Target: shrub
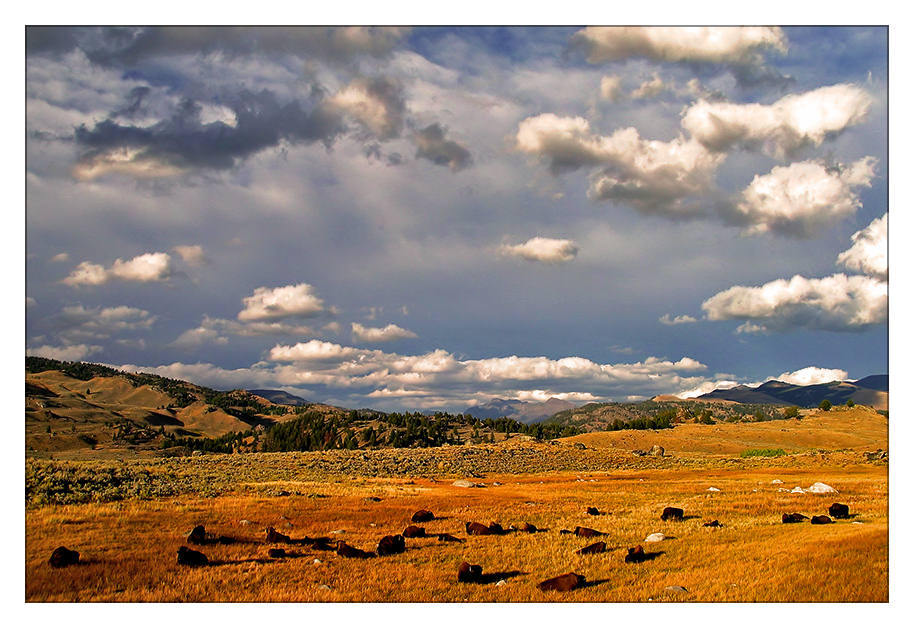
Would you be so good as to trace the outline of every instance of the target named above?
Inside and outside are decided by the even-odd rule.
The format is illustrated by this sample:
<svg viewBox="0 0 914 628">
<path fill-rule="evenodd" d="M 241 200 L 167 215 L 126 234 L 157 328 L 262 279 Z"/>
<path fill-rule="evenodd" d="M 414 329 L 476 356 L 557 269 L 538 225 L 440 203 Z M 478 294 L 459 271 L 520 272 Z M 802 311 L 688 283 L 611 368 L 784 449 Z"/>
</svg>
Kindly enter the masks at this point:
<svg viewBox="0 0 914 628">
<path fill-rule="evenodd" d="M 855 403 L 852 399 L 848 399 L 846 403 L 846 407 L 851 408 L 855 407 Z"/>
<path fill-rule="evenodd" d="M 799 408 L 796 406 L 792 406 L 784 409 L 784 419 L 795 418 L 799 418 Z"/>
<path fill-rule="evenodd" d="M 779 449 L 749 449 L 744 451 L 739 455 L 743 458 L 754 457 L 777 457 L 786 455 L 786 453 L 783 449 L 777 448 Z"/>
<path fill-rule="evenodd" d="M 818 407 L 822 410 L 826 412 L 830 410 L 832 406 L 831 402 L 826 399 L 820 403 Z"/>
</svg>

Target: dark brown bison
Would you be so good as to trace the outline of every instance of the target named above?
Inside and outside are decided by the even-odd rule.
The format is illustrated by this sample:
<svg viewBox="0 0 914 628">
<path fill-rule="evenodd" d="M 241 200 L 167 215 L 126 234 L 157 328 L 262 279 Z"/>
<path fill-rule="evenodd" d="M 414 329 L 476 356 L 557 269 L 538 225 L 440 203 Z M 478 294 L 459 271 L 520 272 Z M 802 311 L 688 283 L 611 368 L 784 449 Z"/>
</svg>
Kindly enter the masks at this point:
<svg viewBox="0 0 914 628">
<path fill-rule="evenodd" d="M 342 557 L 349 558 L 368 558 L 376 556 L 373 552 L 367 552 L 349 545 L 343 541 L 338 541 L 336 554 Z"/>
<path fill-rule="evenodd" d="M 268 556 L 271 558 L 283 558 L 287 556 L 285 549 L 281 548 L 270 548 L 268 551 Z"/>
<path fill-rule="evenodd" d="M 177 550 L 177 564 L 194 567 L 207 565 L 209 562 L 206 556 L 201 552 L 182 546 Z"/>
<path fill-rule="evenodd" d="M 789 514 L 785 512 L 782 516 L 782 523 L 800 523 L 809 518 L 799 513 L 793 513 Z"/>
<path fill-rule="evenodd" d="M 421 509 L 414 513 L 411 518 L 411 521 L 415 523 L 419 523 L 431 521 L 434 519 L 434 515 L 430 510 Z"/>
<path fill-rule="evenodd" d="M 421 538 L 425 537 L 425 529 L 414 525 L 411 525 L 403 530 L 402 536 L 406 538 Z"/>
<path fill-rule="evenodd" d="M 810 521 L 813 524 L 829 524 L 833 523 L 831 518 L 825 515 L 820 515 L 816 516 L 813 516 Z"/>
<path fill-rule="evenodd" d="M 467 534 L 472 535 L 488 535 L 493 534 L 489 527 L 477 522 L 467 522 L 465 527 Z"/>
<path fill-rule="evenodd" d="M 715 519 L 716 520 L 707 521 L 703 523 L 704 528 L 705 527 L 723 527 L 723 524 L 719 523 L 719 521 Z"/>
<path fill-rule="evenodd" d="M 639 563 L 647 560 L 647 556 L 644 551 L 643 547 L 640 545 L 635 546 L 637 547 L 632 548 L 628 548 L 627 553 L 624 559 L 626 563 Z"/>
<path fill-rule="evenodd" d="M 606 551 L 606 543 L 601 541 L 582 548 L 576 551 L 577 554 L 583 554 L 581 555 L 602 553 Z"/>
<path fill-rule="evenodd" d="M 495 522 L 490 522 L 488 528 L 492 534 L 500 534 L 504 533 L 503 527 L 499 524 Z"/>
<path fill-rule="evenodd" d="M 479 565 L 472 565 L 465 561 L 459 564 L 457 576 L 458 582 L 471 583 L 477 583 L 482 581 L 482 567 Z"/>
<path fill-rule="evenodd" d="M 201 525 L 196 525 L 193 529 L 187 538 L 187 542 L 193 544 L 204 544 L 206 540 L 206 535 L 205 526 Z"/>
<path fill-rule="evenodd" d="M 675 521 L 679 521 L 683 520 L 684 514 L 683 510 L 679 508 L 671 507 L 665 507 L 661 515 L 661 520 L 666 521 L 670 520 Z"/>
<path fill-rule="evenodd" d="M 591 515 L 600 515 L 600 511 L 595 507 L 588 507 L 586 510 L 586 514 Z"/>
<path fill-rule="evenodd" d="M 333 551 L 336 549 L 329 539 L 326 538 L 314 539 L 310 544 L 310 548 L 314 550 L 323 551 Z"/>
<path fill-rule="evenodd" d="M 272 527 L 268 527 L 266 531 L 266 543 L 290 543 L 291 541 L 290 537 L 286 535 L 282 534 L 278 532 Z"/>
<path fill-rule="evenodd" d="M 376 551 L 379 556 L 383 556 L 401 553 L 405 551 L 405 545 L 404 536 L 400 535 L 389 535 L 382 538 L 378 543 Z"/>
<path fill-rule="evenodd" d="M 606 534 L 593 529 L 585 527 L 577 526 L 574 531 L 575 535 L 587 538 L 604 535 Z"/>
<path fill-rule="evenodd" d="M 538 584 L 538 588 L 543 591 L 550 591 L 565 592 L 570 591 L 581 586 L 586 582 L 583 576 L 573 573 L 568 573 L 544 581 Z"/>
<path fill-rule="evenodd" d="M 60 546 L 53 551 L 48 561 L 50 565 L 55 568 L 61 568 L 77 564 L 79 563 L 79 552 Z"/>
<path fill-rule="evenodd" d="M 833 503 L 829 508 L 828 512 L 831 517 L 835 519 L 846 519 L 850 518 L 849 507 L 846 505 L 838 503 Z"/>
<path fill-rule="evenodd" d="M 526 521 L 522 526 L 517 529 L 523 532 L 534 533 L 540 530 L 534 525 Z"/>
</svg>

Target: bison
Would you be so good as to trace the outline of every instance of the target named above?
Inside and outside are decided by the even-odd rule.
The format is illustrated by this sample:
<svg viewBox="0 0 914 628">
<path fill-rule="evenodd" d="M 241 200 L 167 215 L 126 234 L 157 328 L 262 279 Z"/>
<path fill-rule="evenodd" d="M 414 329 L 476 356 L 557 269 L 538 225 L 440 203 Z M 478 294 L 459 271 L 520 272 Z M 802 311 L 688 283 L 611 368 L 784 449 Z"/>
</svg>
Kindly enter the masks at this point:
<svg viewBox="0 0 914 628">
<path fill-rule="evenodd" d="M 846 505 L 838 503 L 833 503 L 829 508 L 828 512 L 831 517 L 835 519 L 846 519 L 850 518 L 849 507 Z"/>
<path fill-rule="evenodd" d="M 266 543 L 290 543 L 291 541 L 290 537 L 286 535 L 282 534 L 278 532 L 272 527 L 268 527 L 266 530 Z"/>
<path fill-rule="evenodd" d="M 665 507 L 661 515 L 661 520 L 666 521 L 670 520 L 677 521 L 683 521 L 684 513 L 682 509 L 673 507 Z"/>
<path fill-rule="evenodd" d="M 367 552 L 349 545 L 344 541 L 340 540 L 337 545 L 337 555 L 347 558 L 368 558 L 376 556 L 373 552 Z"/>
<path fill-rule="evenodd" d="M 595 516 L 600 515 L 600 511 L 595 507 L 588 507 L 586 510 L 586 514 Z"/>
<path fill-rule="evenodd" d="M 482 581 L 482 567 L 479 565 L 472 565 L 465 561 L 459 564 L 457 576 L 458 582 L 471 583 L 477 583 Z"/>
<path fill-rule="evenodd" d="M 577 554 L 583 554 L 581 555 L 602 553 L 606 551 L 606 543 L 601 541 L 582 548 L 576 551 Z"/>
<path fill-rule="evenodd" d="M 585 583 L 585 578 L 575 573 L 571 572 L 544 581 L 538 584 L 538 588 L 543 591 L 548 591 L 567 592 L 579 587 Z"/>
<path fill-rule="evenodd" d="M 649 557 L 645 553 L 641 545 L 637 545 L 636 547 L 632 548 L 628 548 L 627 553 L 624 560 L 627 563 L 639 563 L 645 561 Z"/>
<path fill-rule="evenodd" d="M 376 551 L 379 556 L 383 556 L 401 553 L 405 551 L 405 543 L 403 535 L 389 535 L 382 538 L 378 543 Z"/>
<path fill-rule="evenodd" d="M 705 527 L 723 527 L 723 524 L 719 523 L 719 521 L 715 519 L 715 520 L 708 521 L 703 523 L 704 528 Z"/>
<path fill-rule="evenodd" d="M 467 522 L 465 526 L 467 534 L 472 535 L 489 535 L 494 533 L 489 527 L 477 522 Z"/>
<path fill-rule="evenodd" d="M 190 549 L 185 546 L 181 546 L 177 552 L 177 564 L 194 567 L 207 565 L 209 562 L 206 556 L 202 553 L 198 551 Z"/>
<path fill-rule="evenodd" d="M 430 510 L 421 509 L 414 513 L 411 518 L 411 521 L 415 523 L 419 523 L 431 521 L 434 519 L 434 515 Z"/>
<path fill-rule="evenodd" d="M 406 538 L 421 538 L 425 537 L 425 529 L 414 525 L 411 525 L 403 530 L 402 536 Z"/>
<path fill-rule="evenodd" d="M 819 516 L 814 516 L 810 519 L 811 524 L 828 524 L 833 523 L 831 518 L 827 516 L 823 515 L 817 515 Z"/>
<path fill-rule="evenodd" d="M 782 523 L 788 524 L 789 523 L 800 523 L 809 518 L 799 513 L 793 513 L 789 514 L 785 512 L 782 516 Z"/>
<path fill-rule="evenodd" d="M 526 522 L 520 527 L 516 529 L 523 532 L 534 533 L 540 531 L 536 526 L 528 522 Z"/>
<path fill-rule="evenodd" d="M 204 544 L 206 540 L 207 536 L 206 535 L 205 526 L 201 525 L 196 525 L 190 533 L 187 538 L 187 542 L 193 544 Z"/>
<path fill-rule="evenodd" d="M 61 568 L 77 564 L 79 563 L 79 552 L 60 546 L 53 551 L 48 561 L 50 565 L 55 568 Z"/>
</svg>

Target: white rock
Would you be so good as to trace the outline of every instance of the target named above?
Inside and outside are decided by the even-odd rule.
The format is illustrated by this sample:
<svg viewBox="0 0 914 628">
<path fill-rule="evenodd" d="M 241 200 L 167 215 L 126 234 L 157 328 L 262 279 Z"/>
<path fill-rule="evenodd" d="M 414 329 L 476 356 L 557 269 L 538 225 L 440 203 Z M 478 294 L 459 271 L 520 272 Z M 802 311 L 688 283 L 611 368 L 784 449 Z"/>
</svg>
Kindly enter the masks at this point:
<svg viewBox="0 0 914 628">
<path fill-rule="evenodd" d="M 853 521 L 852 524 L 859 525 L 863 525 L 863 522 L 859 521 Z"/>
<path fill-rule="evenodd" d="M 807 490 L 812 493 L 819 494 L 836 494 L 839 492 L 837 490 L 830 486 L 821 482 L 816 482 L 810 486 Z"/>
<path fill-rule="evenodd" d="M 802 494 L 806 492 L 806 491 L 799 486 L 797 486 L 789 492 L 794 493 Z"/>
<path fill-rule="evenodd" d="M 245 526 L 252 525 L 252 522 L 248 520 L 244 519 L 242 519 L 239 521 L 240 525 Z"/>
<path fill-rule="evenodd" d="M 498 586 L 502 586 L 506 585 L 506 581 L 503 579 L 502 579 L 495 583 L 497 587 Z"/>
<path fill-rule="evenodd" d="M 712 492 L 720 492 L 720 489 L 712 486 L 707 489 L 707 491 Z"/>
<path fill-rule="evenodd" d="M 649 542 L 651 543 L 663 541 L 668 538 L 662 533 L 653 533 L 645 538 L 645 542 Z"/>
<path fill-rule="evenodd" d="M 681 586 L 677 585 L 673 585 L 665 587 L 665 591 L 670 592 L 677 592 L 682 593 L 687 592 L 687 589 Z"/>
<path fill-rule="evenodd" d="M 312 563 L 313 564 L 317 565 L 322 564 L 322 561 L 319 559 L 317 559 L 315 558 Z"/>
<path fill-rule="evenodd" d="M 334 530 L 329 533 L 334 535 L 338 534 L 342 534 L 345 533 L 345 530 L 341 529 L 337 530 Z"/>
<path fill-rule="evenodd" d="M 775 479 L 771 481 L 771 484 L 784 484 L 782 483 L 784 482 L 779 479 Z"/>
<path fill-rule="evenodd" d="M 456 487 L 469 488 L 475 487 L 476 483 L 466 480 L 455 480 L 452 485 Z"/>
<path fill-rule="evenodd" d="M 328 591 L 332 590 L 332 586 L 331 588 L 330 586 L 325 584 L 322 584 L 318 586 L 319 589 Z"/>
</svg>

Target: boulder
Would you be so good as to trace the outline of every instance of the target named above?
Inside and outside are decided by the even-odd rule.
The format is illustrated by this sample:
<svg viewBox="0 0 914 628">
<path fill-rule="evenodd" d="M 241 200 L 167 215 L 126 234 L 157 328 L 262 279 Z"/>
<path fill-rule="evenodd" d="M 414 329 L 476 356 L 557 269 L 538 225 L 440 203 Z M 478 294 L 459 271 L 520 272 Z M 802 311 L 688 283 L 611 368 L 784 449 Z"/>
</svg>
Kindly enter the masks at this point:
<svg viewBox="0 0 914 628">
<path fill-rule="evenodd" d="M 665 452 L 664 448 L 661 446 L 656 444 L 652 446 L 648 453 L 649 455 L 657 457 L 663 457 Z"/>
<path fill-rule="evenodd" d="M 477 487 L 476 483 L 466 480 L 456 480 L 451 484 L 456 487 L 467 488 Z"/>
<path fill-rule="evenodd" d="M 52 553 L 48 561 L 51 567 L 60 568 L 78 564 L 80 555 L 77 551 L 69 549 L 63 546 L 58 546 Z"/>
<path fill-rule="evenodd" d="M 839 492 L 837 490 L 830 486 L 821 482 L 816 482 L 810 486 L 807 490 L 808 492 L 816 494 L 836 494 Z"/>
<path fill-rule="evenodd" d="M 666 592 L 675 593 L 686 593 L 687 589 L 681 586 L 677 585 L 666 586 L 665 589 Z"/>
<path fill-rule="evenodd" d="M 645 538 L 645 542 L 651 543 L 664 541 L 668 538 L 662 533 L 657 532 L 651 534 Z"/>
</svg>

